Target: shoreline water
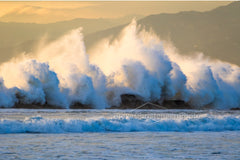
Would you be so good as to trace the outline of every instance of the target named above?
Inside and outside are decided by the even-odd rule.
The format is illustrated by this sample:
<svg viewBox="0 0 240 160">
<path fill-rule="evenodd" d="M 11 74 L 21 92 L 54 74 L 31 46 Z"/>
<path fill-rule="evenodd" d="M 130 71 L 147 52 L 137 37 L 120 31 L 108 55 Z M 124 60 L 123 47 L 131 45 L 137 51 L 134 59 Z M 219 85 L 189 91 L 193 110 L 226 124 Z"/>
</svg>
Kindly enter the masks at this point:
<svg viewBox="0 0 240 160">
<path fill-rule="evenodd" d="M 99 110 L 95 109 L 83 110 L 53 110 L 47 109 L 43 110 L 39 109 L 38 110 L 24 109 L 13 109 L 5 110 L 0 110 L 0 134 L 23 133 L 66 133 L 101 132 L 105 133 L 112 132 L 186 132 L 211 131 L 215 132 L 230 131 L 240 131 L 240 111 L 202 110 L 109 110 Z"/>
</svg>

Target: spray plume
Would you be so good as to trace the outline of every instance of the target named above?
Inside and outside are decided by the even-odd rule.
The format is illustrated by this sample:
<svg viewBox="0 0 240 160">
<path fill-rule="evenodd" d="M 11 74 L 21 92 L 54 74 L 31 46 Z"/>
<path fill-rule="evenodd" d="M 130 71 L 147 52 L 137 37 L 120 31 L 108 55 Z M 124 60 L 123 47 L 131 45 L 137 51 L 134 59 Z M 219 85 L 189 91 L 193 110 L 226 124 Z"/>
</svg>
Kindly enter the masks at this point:
<svg viewBox="0 0 240 160">
<path fill-rule="evenodd" d="M 32 57 L 26 57 L 20 60 L 12 60 L 1 65 L 0 70 L 0 107 L 13 107 L 16 103 L 27 104 L 46 104 L 68 108 L 73 105 L 80 103 L 84 105 L 89 105 L 95 108 L 107 108 L 121 104 L 121 95 L 126 94 L 133 94 L 139 97 L 144 101 L 157 101 L 165 99 L 180 99 L 197 108 L 201 108 L 207 106 L 224 109 L 236 107 L 240 106 L 240 67 L 228 63 L 217 61 L 211 61 L 200 54 L 194 57 L 180 56 L 174 47 L 160 40 L 154 33 L 146 31 L 136 24 L 134 19 L 121 33 L 112 43 L 107 39 L 100 41 L 87 55 L 81 31 L 81 28 L 71 31 L 67 34 L 59 39 L 43 47 Z"/>
</svg>

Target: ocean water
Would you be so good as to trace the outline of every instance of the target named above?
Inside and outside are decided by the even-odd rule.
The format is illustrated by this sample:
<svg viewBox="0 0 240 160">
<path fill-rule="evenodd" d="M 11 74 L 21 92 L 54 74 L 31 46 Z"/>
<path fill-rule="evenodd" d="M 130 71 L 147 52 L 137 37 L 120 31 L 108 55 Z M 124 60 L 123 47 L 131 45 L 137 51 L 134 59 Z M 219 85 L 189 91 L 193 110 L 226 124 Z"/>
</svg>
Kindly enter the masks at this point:
<svg viewBox="0 0 240 160">
<path fill-rule="evenodd" d="M 99 159 L 240 159 L 240 111 L 199 110 L 42 110 L 12 109 L 0 109 L 0 159 Z"/>
</svg>

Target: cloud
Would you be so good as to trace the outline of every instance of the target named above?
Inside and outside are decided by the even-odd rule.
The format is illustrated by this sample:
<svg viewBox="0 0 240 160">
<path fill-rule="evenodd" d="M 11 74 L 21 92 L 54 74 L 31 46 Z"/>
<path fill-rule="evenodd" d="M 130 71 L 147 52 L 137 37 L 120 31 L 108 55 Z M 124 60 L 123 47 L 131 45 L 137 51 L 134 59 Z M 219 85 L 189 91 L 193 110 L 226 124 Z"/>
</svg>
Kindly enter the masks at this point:
<svg viewBox="0 0 240 160">
<path fill-rule="evenodd" d="M 138 14 L 143 15 L 155 14 L 164 13 L 175 13 L 181 11 L 193 10 L 200 11 L 206 11 L 221 5 L 225 5 L 231 2 L 149 2 L 111 2 L 104 2 L 100 1 L 90 2 L 81 2 L 77 1 L 73 2 L 57 2 L 52 1 L 52 2 L 47 1 L 45 2 L 4 2 L 6 3 L 0 2 L 0 17 L 0 21 L 6 21 L 34 23 L 46 23 L 73 19 L 78 18 L 116 18 L 128 15 L 134 15 Z"/>
<path fill-rule="evenodd" d="M 0 21 L 9 22 L 14 22 L 35 23 L 48 23 L 66 20 L 69 20 L 77 18 L 82 18 L 86 17 L 89 15 L 91 15 L 88 11 L 82 9 L 85 8 L 92 7 L 98 5 L 93 3 L 87 2 L 63 2 L 59 3 L 55 2 L 46 2 L 42 3 L 38 2 L 34 3 L 28 2 L 22 3 L 24 2 L 17 2 L 16 4 L 8 3 L 4 3 L 4 5 L 0 7 Z M 0 4 L 2 4 L 1 1 Z"/>
<path fill-rule="evenodd" d="M 48 9 L 40 7 L 30 6 L 23 6 L 25 7 L 18 9 L 20 10 L 16 10 L 16 13 L 19 14 L 31 14 L 44 15 L 49 13 L 50 11 Z"/>
</svg>

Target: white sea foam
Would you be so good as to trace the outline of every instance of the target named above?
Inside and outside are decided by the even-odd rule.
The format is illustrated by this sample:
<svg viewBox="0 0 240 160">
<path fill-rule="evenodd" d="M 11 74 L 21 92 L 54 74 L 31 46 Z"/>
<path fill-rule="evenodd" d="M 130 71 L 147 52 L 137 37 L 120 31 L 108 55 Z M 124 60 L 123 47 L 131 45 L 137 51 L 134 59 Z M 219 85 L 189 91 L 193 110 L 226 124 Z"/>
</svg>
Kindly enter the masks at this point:
<svg viewBox="0 0 240 160">
<path fill-rule="evenodd" d="M 128 132 L 151 131 L 162 131 L 166 132 L 171 131 L 183 132 L 202 131 L 235 131 L 240 130 L 240 117 L 234 116 L 224 116 L 226 117 L 218 116 L 213 117 L 205 116 L 196 118 L 192 118 L 185 116 L 178 115 L 173 118 L 169 119 L 164 117 L 163 115 L 159 115 L 154 118 L 150 118 L 138 117 L 137 115 L 130 117 L 123 115 L 121 117 L 103 118 L 105 117 L 100 118 L 78 119 L 72 119 L 70 118 L 64 119 L 44 118 L 40 116 L 30 117 L 26 118 L 23 120 L 18 120 L 0 119 L 0 133 L 58 133 L 75 132 L 79 133 L 84 132 Z"/>
<path fill-rule="evenodd" d="M 59 39 L 42 47 L 32 56 L 24 56 L 23 58 L 12 60 L 0 66 L 0 107 L 12 107 L 15 103 L 30 104 L 47 104 L 59 106 L 66 108 L 77 103 L 93 106 L 95 108 L 107 108 L 111 106 L 121 104 L 121 94 L 134 94 L 140 97 L 145 101 L 154 101 L 166 99 L 181 99 L 197 108 L 208 106 L 214 108 L 226 109 L 240 106 L 240 68 L 235 65 L 218 61 L 212 61 L 206 58 L 201 53 L 197 56 L 188 57 L 179 55 L 174 47 L 165 42 L 161 41 L 154 33 L 143 30 L 133 20 L 120 34 L 116 39 L 112 41 L 104 39 L 91 49 L 89 54 L 86 53 L 83 37 L 81 32 L 81 28 L 71 31 Z"/>
</svg>

